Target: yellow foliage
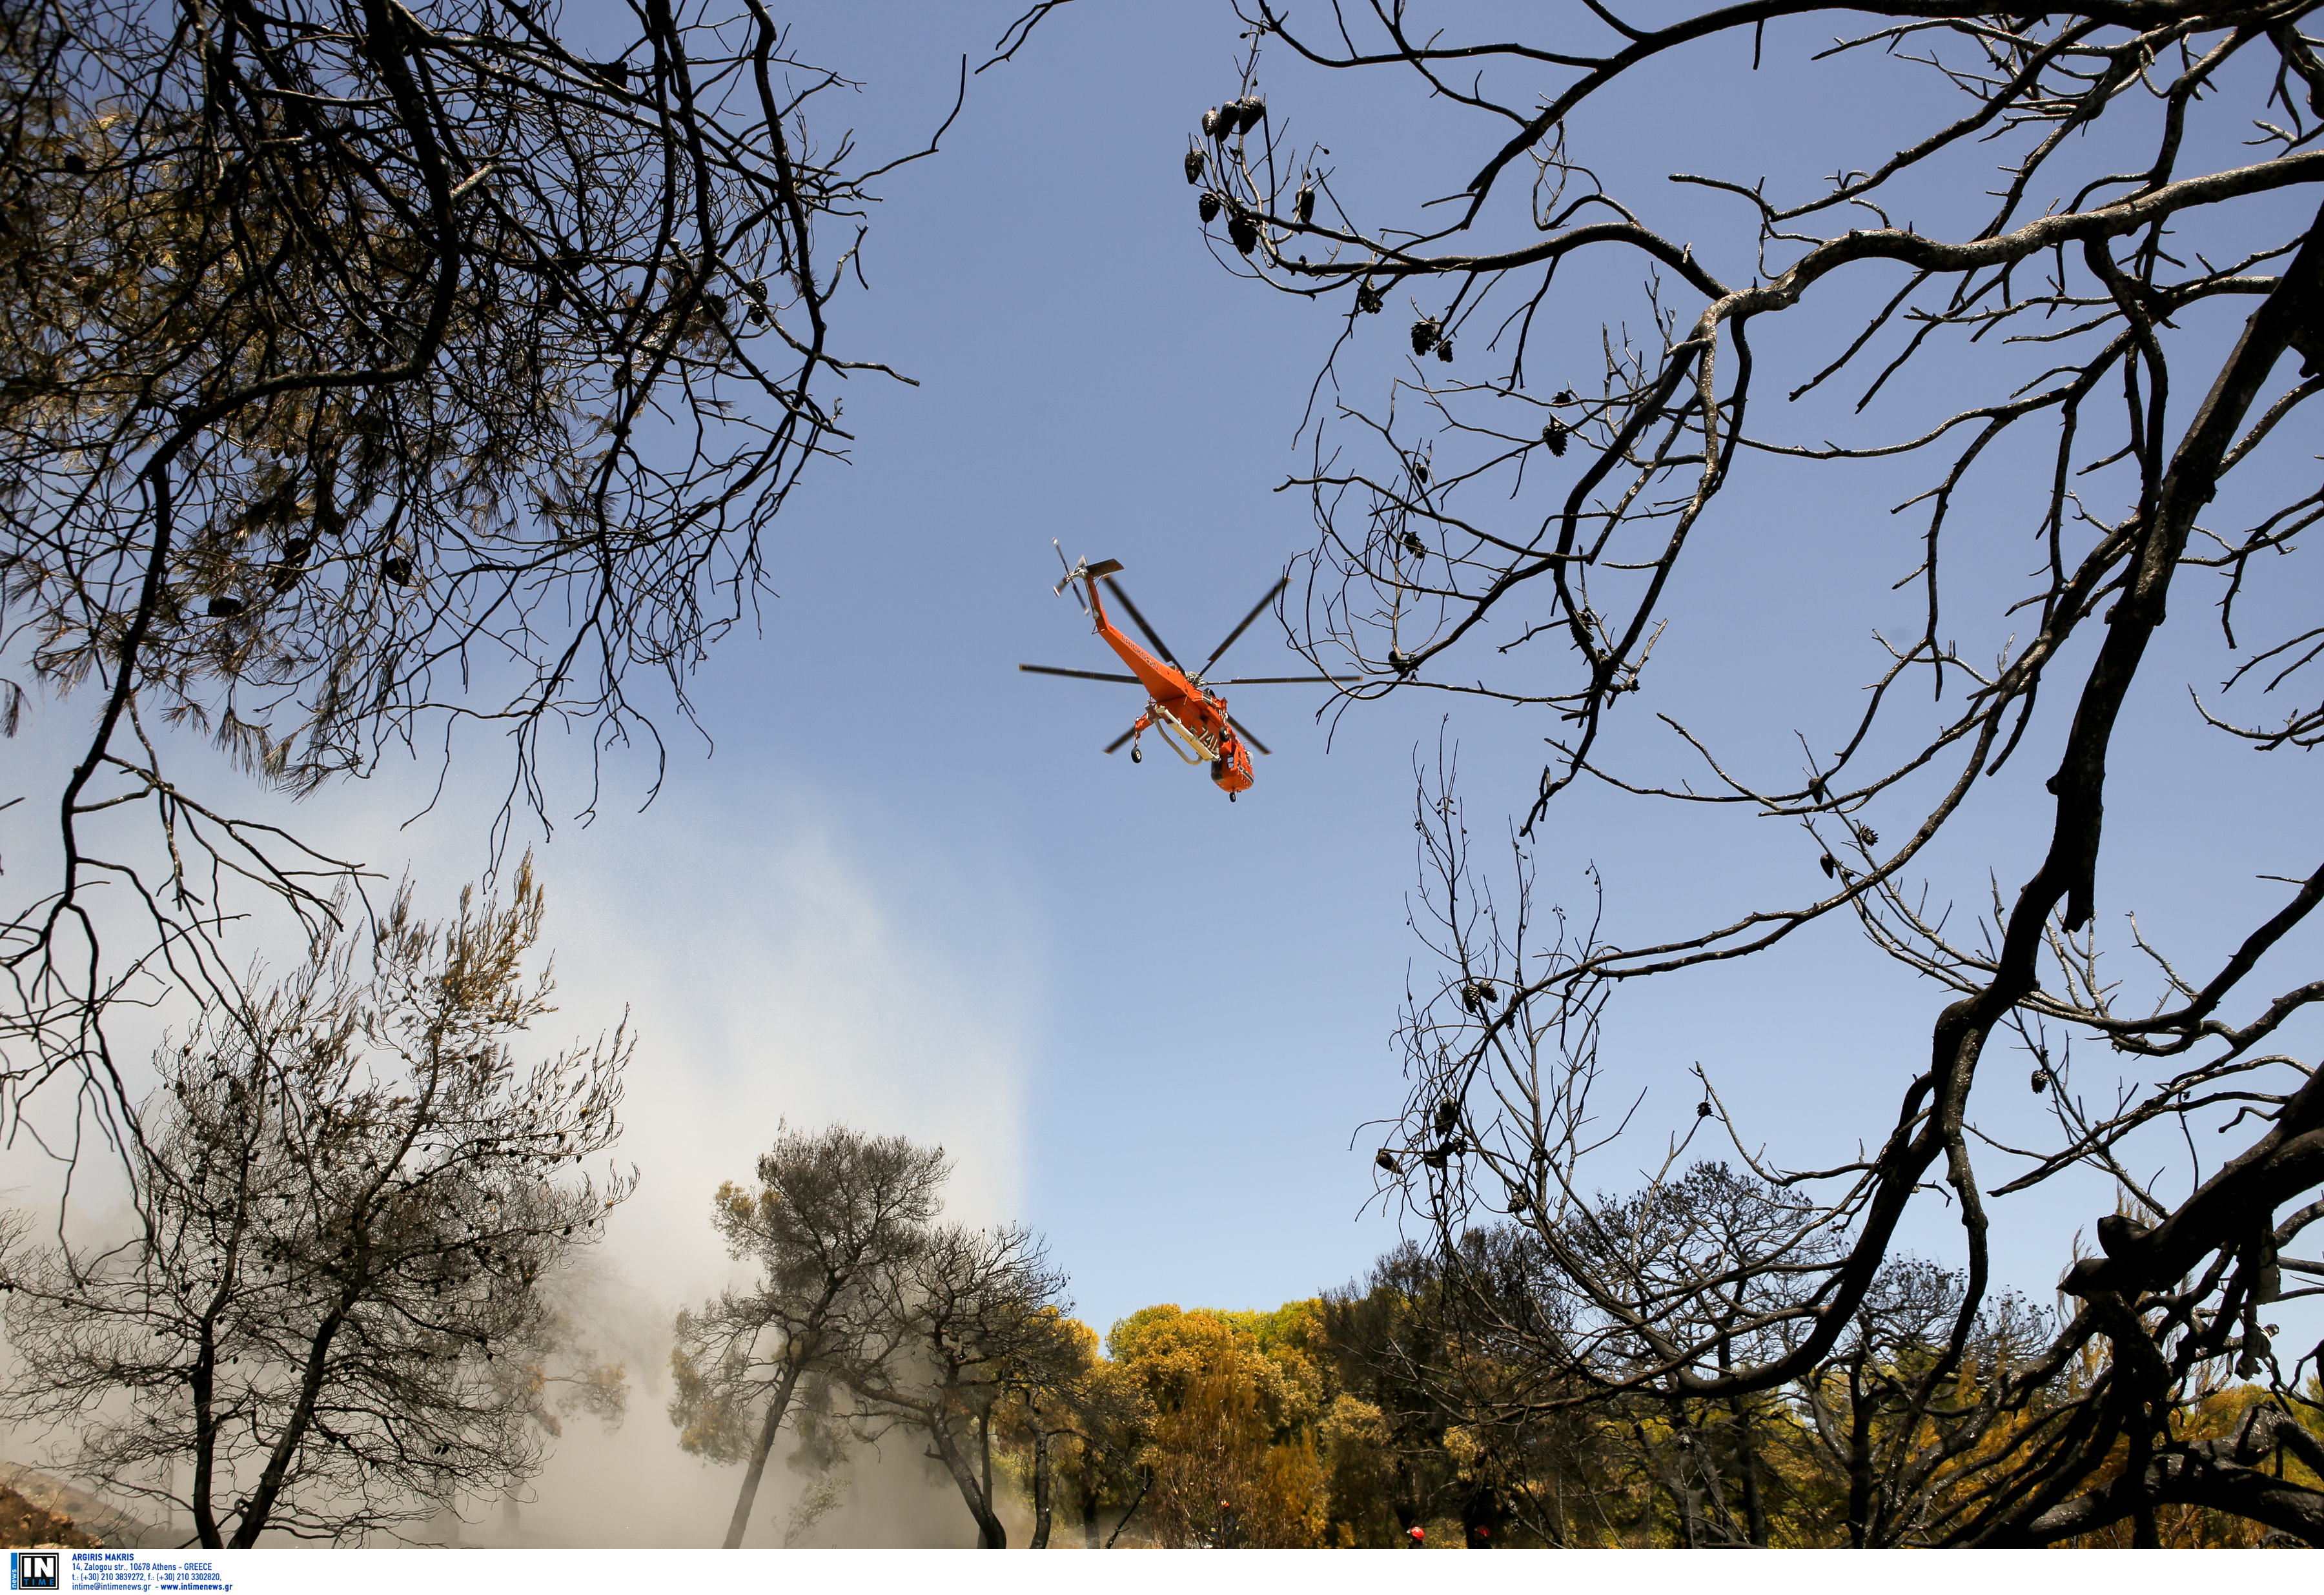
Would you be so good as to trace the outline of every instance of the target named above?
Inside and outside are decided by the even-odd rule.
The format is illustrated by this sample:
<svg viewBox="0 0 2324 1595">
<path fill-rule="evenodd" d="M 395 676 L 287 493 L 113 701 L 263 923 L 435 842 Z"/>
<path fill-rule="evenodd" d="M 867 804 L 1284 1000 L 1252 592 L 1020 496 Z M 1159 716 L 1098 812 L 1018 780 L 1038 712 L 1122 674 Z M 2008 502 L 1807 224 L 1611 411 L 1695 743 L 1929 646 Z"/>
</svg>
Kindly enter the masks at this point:
<svg viewBox="0 0 2324 1595">
<path fill-rule="evenodd" d="M 1141 1310 L 1117 1323 L 1107 1340 L 1111 1360 L 1133 1370 L 1160 1413 L 1176 1411 L 1202 1380 L 1217 1379 L 1249 1387 L 1269 1429 L 1282 1431 L 1311 1421 L 1318 1415 L 1320 1379 L 1305 1379 L 1262 1350 L 1255 1329 L 1236 1320 L 1256 1316 L 1165 1305 Z"/>
<path fill-rule="evenodd" d="M 672 1351 L 670 1361 L 675 1388 L 668 1414 L 679 1430 L 678 1444 L 684 1452 L 724 1462 L 737 1462 L 749 1455 L 752 1437 L 749 1431 L 747 1415 L 737 1403 L 724 1397 L 723 1383 L 708 1378 L 683 1350 Z"/>
<path fill-rule="evenodd" d="M 1377 1406 L 1343 1392 L 1334 1399 L 1320 1427 L 1323 1440 L 1334 1452 L 1387 1445 L 1391 1434 L 1384 1415 Z"/>
<path fill-rule="evenodd" d="M 1306 1304 L 1295 1303 L 1272 1314 L 1184 1310 L 1172 1304 L 1146 1308 L 1116 1323 L 1106 1343 L 1112 1363 L 1143 1389 L 1156 1415 L 1142 1460 L 1153 1473 L 1146 1515 L 1150 1532 L 1167 1544 L 1302 1547 L 1322 1544 L 1327 1519 L 1329 1474 L 1317 1439 L 1326 1388 L 1320 1361 L 1309 1350 Z M 1342 1435 L 1362 1416 L 1333 1407 Z"/>
</svg>

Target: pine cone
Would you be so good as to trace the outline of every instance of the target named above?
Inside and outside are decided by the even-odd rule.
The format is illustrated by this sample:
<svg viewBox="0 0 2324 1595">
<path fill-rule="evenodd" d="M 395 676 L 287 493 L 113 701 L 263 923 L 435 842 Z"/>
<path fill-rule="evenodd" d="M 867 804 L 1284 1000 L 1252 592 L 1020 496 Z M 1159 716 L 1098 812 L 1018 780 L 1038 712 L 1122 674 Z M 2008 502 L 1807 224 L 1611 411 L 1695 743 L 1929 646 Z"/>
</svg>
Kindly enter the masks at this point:
<svg viewBox="0 0 2324 1595">
<path fill-rule="evenodd" d="M 1206 153 L 1198 147 L 1188 151 L 1185 158 L 1184 168 L 1187 181 L 1190 185 L 1200 181 L 1206 163 Z"/>
<path fill-rule="evenodd" d="M 1246 216 L 1239 212 L 1229 220 L 1229 233 L 1231 241 L 1239 252 L 1247 255 L 1254 250 L 1259 241 L 1259 231 L 1255 224 Z"/>
<path fill-rule="evenodd" d="M 1554 456 L 1562 456 L 1565 451 L 1569 441 L 1570 429 L 1559 419 L 1552 419 L 1545 427 L 1542 434 L 1543 441 Z"/>
<path fill-rule="evenodd" d="M 1315 197 L 1312 185 L 1303 184 L 1295 198 L 1294 211 L 1296 220 L 1304 225 L 1312 223 L 1314 209 Z"/>
<path fill-rule="evenodd" d="M 2047 1070 L 2037 1066 L 2032 1073 L 2031 1088 L 2034 1093 L 2038 1095 L 2043 1094 L 2047 1091 L 2050 1081 Z"/>
<path fill-rule="evenodd" d="M 1380 312 L 1384 307 L 1384 300 L 1380 291 L 1369 282 L 1359 284 L 1357 294 L 1357 308 L 1360 312 L 1369 314 Z"/>
<path fill-rule="evenodd" d="M 206 613 L 210 618 L 229 619 L 241 615 L 247 607 L 244 600 L 229 595 L 216 595 L 208 599 L 206 607 Z"/>
<path fill-rule="evenodd" d="M 1434 318 L 1417 320 L 1410 330 L 1413 351 L 1416 355 L 1425 355 L 1437 341 L 1440 334 L 1440 324 Z"/>
<path fill-rule="evenodd" d="M 409 558 L 400 555 L 389 555 L 383 559 L 381 568 L 385 580 L 397 585 L 410 585 L 413 580 L 414 569 L 413 563 Z"/>
<path fill-rule="evenodd" d="M 1215 193 L 1205 191 L 1200 198 L 1198 207 L 1202 222 L 1206 226 L 1215 219 L 1221 207 L 1220 199 Z"/>
<path fill-rule="evenodd" d="M 1247 134 L 1266 118 L 1266 106 L 1262 98 L 1250 97 L 1236 102 L 1232 107 L 1238 117 L 1236 131 Z"/>
</svg>

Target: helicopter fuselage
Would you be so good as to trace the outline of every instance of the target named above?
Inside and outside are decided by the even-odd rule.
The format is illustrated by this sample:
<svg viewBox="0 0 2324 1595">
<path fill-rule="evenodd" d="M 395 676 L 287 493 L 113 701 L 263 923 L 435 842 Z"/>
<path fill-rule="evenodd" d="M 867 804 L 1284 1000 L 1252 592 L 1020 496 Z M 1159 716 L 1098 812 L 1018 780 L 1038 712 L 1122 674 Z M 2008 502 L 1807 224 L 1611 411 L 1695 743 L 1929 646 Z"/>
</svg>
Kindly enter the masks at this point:
<svg viewBox="0 0 2324 1595">
<path fill-rule="evenodd" d="M 1106 613 L 1096 577 L 1084 577 L 1097 633 L 1121 659 L 1149 695 L 1149 705 L 1132 728 L 1135 734 L 1151 728 L 1174 746 L 1183 738 L 1182 759 L 1209 762 L 1211 779 L 1230 796 L 1250 788 L 1255 783 L 1250 754 L 1229 718 L 1226 701 L 1169 662 L 1156 658 L 1116 628 Z"/>
</svg>

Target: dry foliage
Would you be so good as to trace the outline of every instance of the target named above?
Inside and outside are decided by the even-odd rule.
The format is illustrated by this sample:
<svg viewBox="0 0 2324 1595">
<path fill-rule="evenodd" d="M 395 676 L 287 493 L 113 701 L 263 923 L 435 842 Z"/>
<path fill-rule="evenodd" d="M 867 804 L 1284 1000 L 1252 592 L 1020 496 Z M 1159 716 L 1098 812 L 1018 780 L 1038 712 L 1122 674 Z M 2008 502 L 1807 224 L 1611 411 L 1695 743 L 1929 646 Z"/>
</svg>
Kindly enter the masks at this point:
<svg viewBox="0 0 2324 1595">
<path fill-rule="evenodd" d="M 18 1365 L 0 1400 L 7 1418 L 77 1438 L 69 1466 L 120 1498 L 159 1501 L 190 1518 L 200 1544 L 249 1547 L 268 1531 L 352 1544 L 421 1521 L 465 1495 L 505 1493 L 534 1473 L 562 1415 L 585 1411 L 618 1422 L 627 1392 L 623 1369 L 595 1361 L 558 1299 L 558 1279 L 634 1185 L 634 1176 L 579 1166 L 613 1146 L 630 1038 L 622 1032 L 526 1065 L 513 1044 L 548 1009 L 549 984 L 520 968 L 540 929 L 543 901 L 526 860 L 506 904 L 464 896 L 458 917 L 441 927 L 414 917 L 407 890 L 370 934 L 319 938 L 308 963 L 235 1010 L 215 1010 L 153 1061 L 163 1083 L 142 1110 L 145 1230 L 106 1249 L 35 1240 L 21 1217 L 0 1251 L 5 1326 Z"/>
<path fill-rule="evenodd" d="M 0 920 L 0 1127 L 57 1080 L 119 1138 L 134 1117 L 104 1028 L 107 1006 L 178 988 L 229 1007 L 239 991 L 219 940 L 234 917 L 271 902 L 314 928 L 357 871 L 169 772 L 164 755 L 186 735 L 209 738 L 254 778 L 297 795 L 371 770 L 399 746 L 450 759 L 469 728 L 502 737 L 512 759 L 501 825 L 527 807 L 546 823 L 543 733 L 578 731 L 597 753 L 657 733 L 633 695 L 641 670 L 683 715 L 688 674 L 727 628 L 754 614 L 764 534 L 809 461 L 844 446 L 834 383 L 872 364 L 839 356 L 829 318 L 862 238 L 872 164 L 808 125 L 824 97 L 853 86 L 795 59 L 765 6 L 650 0 L 614 24 L 618 60 L 576 54 L 554 5 L 517 0 L 299 0 L 273 10 L 236 0 L 27 0 L 0 31 L 0 731 L 38 705 L 80 705 L 89 729 L 64 767 L 19 770 L 11 795 L 56 811 L 55 859 L 16 870 Z"/>
<path fill-rule="evenodd" d="M 1295 15 L 1256 0 L 1244 77 L 1192 143 L 1185 167 L 1229 268 L 1345 309 L 1346 340 L 1372 337 L 1391 298 L 1412 304 L 1411 361 L 1386 401 L 1322 419 L 1306 489 L 1320 529 L 1293 629 L 1320 668 L 1370 673 L 1351 699 L 1435 691 L 1527 715 L 1552 750 L 1501 870 L 1474 861 L 1447 761 L 1418 805 L 1429 937 L 1445 978 L 1415 994 L 1404 1029 L 1412 1094 L 1381 1157 L 1384 1187 L 1425 1219 L 1454 1264 L 1472 1214 L 1507 1214 L 1561 1281 L 1554 1302 L 1519 1303 L 1480 1280 L 1473 1333 L 1525 1347 L 1532 1372 L 1512 1414 L 1640 1397 L 1682 1411 L 1823 1378 L 1900 1278 L 1899 1224 L 1922 1192 L 1942 1193 L 1964 1257 L 1918 1355 L 1884 1374 L 1901 1415 L 1970 1412 L 1946 1446 L 1995 1447 L 1940 1510 L 1914 1485 L 1866 1535 L 1981 1545 L 2055 1544 L 2126 1524 L 2137 1544 L 2158 1544 L 2164 1507 L 2200 1507 L 2324 1542 L 2324 1495 L 2262 1464 L 2293 1445 L 2316 1352 L 2277 1346 L 2273 1304 L 2324 1290 L 2324 1266 L 2293 1249 L 2324 1212 L 2324 1078 L 2270 1042 L 2324 996 L 2324 982 L 2280 968 L 2324 893 L 2312 855 L 2273 866 L 2284 890 L 2222 945 L 2172 951 L 2098 912 L 2128 906 L 2139 862 L 2103 847 L 2110 763 L 2282 754 L 2324 733 L 2310 669 L 2324 644 L 2299 586 L 2296 538 L 2324 514 L 2299 415 L 2324 387 L 2324 71 L 2307 4 L 2094 6 L 1752 3 L 1635 22 L 1594 1 L 1550 40 L 1476 36 L 1457 9 L 1351 2 Z M 1706 1076 L 1699 1127 L 1781 1198 L 1730 1233 L 1702 1212 L 1647 1248 L 1694 1155 L 1674 1148 L 1642 1209 L 1600 1201 L 1584 1165 L 1620 1124 L 1592 1100 L 1609 994 L 1766 951 L 1835 916 L 1944 994 L 1882 1054 L 1923 1058 L 1886 1117 L 1804 1166 L 1754 1162 L 1764 1133 Z M 1877 639 L 1860 708 L 1802 707 L 1788 735 L 1779 685 L 1747 724 L 1710 729 L 1653 712 L 1673 595 L 1702 568 L 1705 528 L 1764 528 L 1764 567 L 1813 556 L 1784 495 L 1810 472 L 1837 501 L 1865 481 L 1907 529 L 1884 579 L 1917 596 L 1908 632 L 1883 631 L 1887 593 L 1835 596 L 1818 622 Z M 1816 59 L 1929 117 L 1918 134 L 1830 172 L 1668 172 L 1732 207 L 1693 237 L 1657 229 L 1665 195 L 1606 183 L 1576 127 L 1652 118 L 1674 74 L 1748 106 L 1761 49 L 1793 52 L 1810 12 L 1851 30 Z M 1717 918 L 1618 942 L 1530 899 L 1535 842 L 1561 795 L 1583 781 L 1684 815 L 1738 811 L 1775 821 L 1796 886 Z M 1260 97 L 1268 70 L 1399 75 L 1487 136 L 1414 215 L 1389 211 Z M 2126 1194 L 2126 1212 L 2093 1214 L 2098 1252 L 2068 1262 L 2069 1312 L 2035 1339 L 1994 1289 L 1989 1239 L 2033 1190 L 2092 1171 Z M 2039 867 L 1971 915 L 1926 889 L 1936 842 L 2016 777 L 2015 760 L 2052 772 L 2006 816 Z M 2129 744 L 2123 706 L 2154 678 L 2166 615 L 2197 628 L 2215 620 L 2186 745 Z M 1978 1106 L 2028 1080 L 1992 1043 L 2015 1039 L 2055 1123 L 2039 1145 L 1982 1136 Z M 2229 1433 L 2200 1420 L 2221 1378 L 2263 1382 L 2268 1397 Z M 1539 374 L 1578 312 L 1603 329 L 1588 373 Z M 2192 826 L 2180 858 L 2234 882 L 2220 827 Z M 1998 575 L 1988 545 L 2017 535 L 2031 577 Z M 1979 1348 L 2006 1332 L 2014 1358 L 1987 1378 Z M 1618 311 L 1592 286 L 1645 280 Z M 1770 410 L 1770 381 L 1803 408 Z M 2093 1077 L 2093 1044 L 2121 1073 Z"/>
</svg>

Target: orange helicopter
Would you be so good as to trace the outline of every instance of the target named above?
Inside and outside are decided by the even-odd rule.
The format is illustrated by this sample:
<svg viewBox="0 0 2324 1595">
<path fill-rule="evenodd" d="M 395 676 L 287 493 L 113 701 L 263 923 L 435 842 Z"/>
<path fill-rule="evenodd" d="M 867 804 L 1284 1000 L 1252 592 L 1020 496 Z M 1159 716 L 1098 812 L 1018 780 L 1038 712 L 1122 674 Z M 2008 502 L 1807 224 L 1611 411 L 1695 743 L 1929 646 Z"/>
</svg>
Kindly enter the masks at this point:
<svg viewBox="0 0 2324 1595">
<path fill-rule="evenodd" d="M 1110 755 L 1129 742 L 1133 761 L 1143 761 L 1139 740 L 1149 728 L 1186 763 L 1208 763 L 1211 779 L 1232 799 L 1255 783 L 1249 751 L 1267 756 L 1271 751 L 1229 714 L 1226 702 L 1203 677 L 1288 585 L 1280 578 L 1195 670 L 1185 670 L 1113 577 L 1125 567 L 1111 558 L 1093 565 L 1085 560 L 1070 566 L 1054 591 L 1061 595 L 1078 581 L 1088 592 L 1084 612 L 1092 615 L 1096 632 L 1133 672 L 1123 674 L 1020 664 L 1019 671 L 1141 686 L 1150 701 L 1129 730 L 1102 750 Z M 1155 650 L 1150 655 L 1115 627 L 1106 614 L 1100 589 L 1101 582 Z M 1232 678 L 1216 686 L 1340 682 L 1341 678 L 1322 676 Z"/>
</svg>

